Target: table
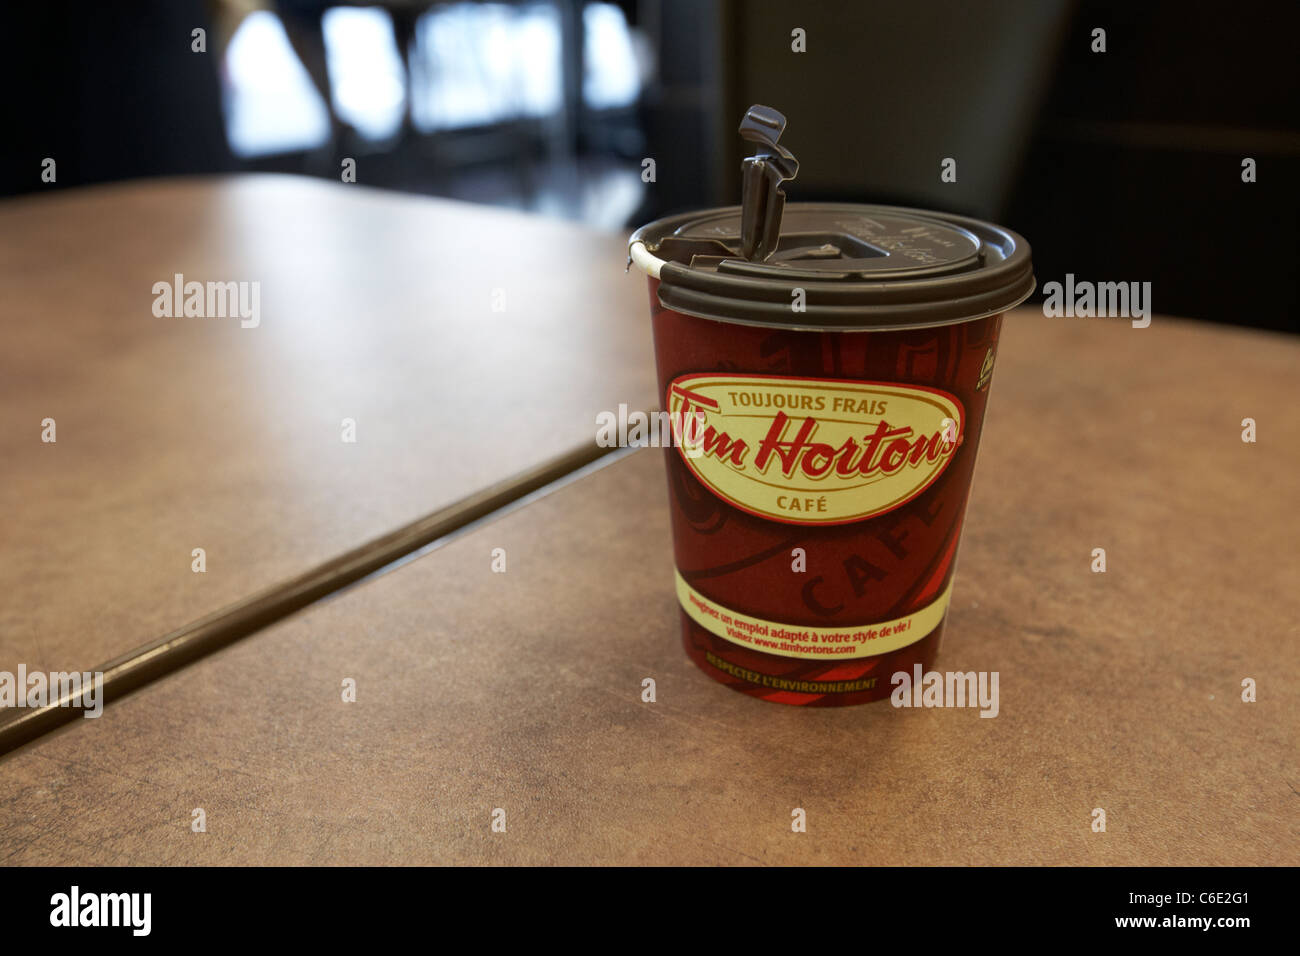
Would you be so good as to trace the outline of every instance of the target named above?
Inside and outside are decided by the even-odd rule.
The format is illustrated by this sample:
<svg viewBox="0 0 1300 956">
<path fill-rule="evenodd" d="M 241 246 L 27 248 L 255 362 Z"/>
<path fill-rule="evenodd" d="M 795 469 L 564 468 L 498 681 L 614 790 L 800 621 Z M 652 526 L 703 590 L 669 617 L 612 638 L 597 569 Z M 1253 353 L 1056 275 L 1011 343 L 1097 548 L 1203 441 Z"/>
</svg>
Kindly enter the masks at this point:
<svg viewBox="0 0 1300 956">
<path fill-rule="evenodd" d="M 0 669 L 91 669 L 259 591 L 275 592 L 284 582 L 346 552 L 593 442 L 597 411 L 654 404 L 655 389 L 644 281 L 624 273 L 627 239 L 521 214 L 296 177 L 255 175 L 138 182 L 38 196 L 0 204 L 0 320 L 7 332 L 5 368 L 0 380 L 0 507 L 6 560 L 0 566 Z M 260 282 L 258 323 L 250 319 L 155 316 L 155 282 L 172 283 L 177 273 L 189 280 Z M 54 418 L 56 443 L 41 442 L 45 418 Z M 205 550 L 205 572 L 193 571 L 195 548 Z M 345 441 L 344 419 L 355 421 L 354 441 Z"/>
<path fill-rule="evenodd" d="M 1022 309 L 1006 319 L 939 669 L 999 671 L 1001 713 L 992 720 L 963 709 L 896 710 L 887 703 L 823 711 L 770 705 L 727 690 L 693 668 L 680 649 L 663 466 L 660 450 L 633 451 L 157 682 L 2 759 L 7 783 L 0 807 L 0 862 L 107 863 L 1293 864 L 1300 862 L 1295 733 L 1300 706 L 1294 645 L 1298 628 L 1295 448 L 1300 426 L 1286 411 L 1300 350 L 1293 339 L 1158 317 L 1142 331 L 1116 320 L 1051 320 Z M 1258 442 L 1241 442 L 1241 418 L 1257 419 Z M 1258 681 L 1258 702 L 1241 701 L 1244 677 Z M 1107 572 L 1090 571 L 1095 547 L 1107 549 Z M 507 572 L 491 571 L 492 549 L 506 549 Z M 207 832 L 191 832 L 192 810 L 205 809 Z M 641 701 L 643 678 L 656 679 L 656 702 Z M 806 811 L 807 833 L 791 831 L 793 809 Z M 1092 832 L 1093 809 L 1106 810 L 1106 832 Z M 356 702 L 342 701 L 343 679 L 356 680 Z M 505 810 L 506 832 L 491 831 L 493 810 Z"/>
</svg>

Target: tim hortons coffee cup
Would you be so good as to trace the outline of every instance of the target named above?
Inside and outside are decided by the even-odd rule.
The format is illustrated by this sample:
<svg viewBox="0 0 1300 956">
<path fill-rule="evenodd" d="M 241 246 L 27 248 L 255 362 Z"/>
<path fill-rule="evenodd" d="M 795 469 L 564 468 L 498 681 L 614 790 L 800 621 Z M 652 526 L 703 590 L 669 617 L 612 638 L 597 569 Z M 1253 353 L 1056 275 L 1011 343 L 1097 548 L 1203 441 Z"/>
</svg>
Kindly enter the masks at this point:
<svg viewBox="0 0 1300 956">
<path fill-rule="evenodd" d="M 760 146 L 758 154 L 745 160 L 744 205 L 670 217 L 642 227 L 630 238 L 630 258 L 648 277 L 660 396 L 675 439 L 666 454 L 682 632 L 687 653 L 706 674 L 746 694 L 781 703 L 818 706 L 858 704 L 890 695 L 895 671 L 930 670 L 939 646 L 952 593 L 957 553 L 1004 313 L 1030 295 L 1035 285 L 1028 244 L 1014 232 L 974 219 L 920 210 L 857 204 L 786 204 L 779 184 L 794 177 L 798 162 L 776 142 L 786 122 L 777 111 L 755 105 L 747 114 L 740 133 Z"/>
</svg>

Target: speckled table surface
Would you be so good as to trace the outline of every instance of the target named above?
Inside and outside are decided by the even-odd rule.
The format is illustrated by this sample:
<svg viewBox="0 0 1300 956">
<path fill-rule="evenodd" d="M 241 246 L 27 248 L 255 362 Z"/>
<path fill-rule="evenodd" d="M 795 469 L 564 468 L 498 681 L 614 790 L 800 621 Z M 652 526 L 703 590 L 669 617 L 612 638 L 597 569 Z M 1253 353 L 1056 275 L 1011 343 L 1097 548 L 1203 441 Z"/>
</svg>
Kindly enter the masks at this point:
<svg viewBox="0 0 1300 956">
<path fill-rule="evenodd" d="M 0 202 L 0 321 L 6 333 L 0 388 L 0 594 L 0 668 L 89 669 L 191 621 L 591 439 L 597 411 L 655 401 L 645 281 L 624 273 L 626 239 L 532 216 L 297 177 L 266 175 L 136 182 Z M 153 286 L 183 281 L 260 283 L 257 318 L 158 317 Z M 44 419 L 53 419 L 55 443 L 42 441 Z M 205 572 L 192 571 L 197 547 L 204 550 Z"/>
<path fill-rule="evenodd" d="M 999 716 L 984 720 L 972 709 L 799 709 L 760 702 L 722 688 L 689 663 L 680 649 L 662 451 L 638 450 L 157 682 L 0 760 L 0 861 L 7 863 L 788 863 L 1298 864 L 1300 819 L 1297 551 L 1300 423 L 1288 410 L 1300 357 L 1296 340 L 1157 317 L 1147 330 L 1105 320 L 1052 320 L 1021 310 L 1006 319 L 939 669 L 1000 672 Z M 1257 421 L 1257 442 L 1242 442 L 1242 420 Z M 506 573 L 491 570 L 493 548 L 506 550 Z M 1093 572 L 1093 548 L 1106 549 L 1107 571 Z M 807 832 L 791 831 L 795 808 L 806 813 Z M 655 702 L 641 699 L 645 677 L 656 680 Z M 1257 700 L 1242 701 L 1244 679 L 1255 681 Z M 343 701 L 344 680 L 355 680 L 356 702 Z M 1095 809 L 1106 812 L 1106 831 L 1094 831 Z M 191 826 L 202 807 L 206 833 Z"/>
</svg>

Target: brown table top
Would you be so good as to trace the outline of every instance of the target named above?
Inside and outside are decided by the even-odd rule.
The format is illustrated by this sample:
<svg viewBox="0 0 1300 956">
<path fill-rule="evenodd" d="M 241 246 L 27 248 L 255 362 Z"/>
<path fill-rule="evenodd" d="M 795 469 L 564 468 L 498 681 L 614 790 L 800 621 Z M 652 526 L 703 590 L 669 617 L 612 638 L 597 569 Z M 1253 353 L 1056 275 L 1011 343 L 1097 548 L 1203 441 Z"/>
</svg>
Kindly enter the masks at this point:
<svg viewBox="0 0 1300 956">
<path fill-rule="evenodd" d="M 1286 412 L 1300 349 L 1294 340 L 1157 318 L 1148 330 L 1098 320 L 1050 320 L 1021 311 L 1005 327 L 939 669 L 999 671 L 1001 713 L 992 720 L 963 709 L 896 710 L 886 702 L 846 709 L 799 709 L 764 703 L 724 689 L 690 665 L 680 647 L 661 451 L 639 451 L 135 693 L 90 722 L 80 719 L 1 760 L 0 860 L 9 863 L 448 863 L 452 862 L 1294 864 L 1300 861 L 1296 728 L 1300 710 L 1296 531 L 1298 421 Z M 1240 441 L 1242 417 L 1258 420 L 1259 442 Z M 1092 548 L 1107 548 L 1108 572 L 1090 572 Z M 1258 681 L 1258 703 L 1240 701 L 1242 678 Z M 507 549 L 507 573 L 489 570 L 494 547 Z M 194 807 L 207 811 L 207 833 L 189 831 Z M 641 702 L 642 678 L 657 680 L 657 702 Z M 807 811 L 807 833 L 790 831 L 793 808 Z M 357 680 L 357 703 L 341 702 L 341 681 Z M 491 833 L 492 809 L 506 810 L 507 832 Z M 1091 832 L 1093 808 L 1107 811 L 1107 832 Z"/>
<path fill-rule="evenodd" d="M 655 390 L 644 279 L 623 273 L 626 239 L 522 214 L 294 177 L 258 176 L 144 182 L 72 191 L 0 203 L 0 319 L 7 333 L 0 387 L 0 509 L 5 561 L 0 562 L 0 670 L 92 668 L 125 651 L 592 439 L 597 411 L 653 403 Z M 171 282 L 177 272 L 188 281 L 260 281 L 260 325 L 242 329 L 238 318 L 158 318 L 153 313 L 155 282 Z M 41 421 L 49 416 L 57 422 L 57 443 L 41 443 Z M 191 571 L 193 548 L 206 550 L 206 573 Z M 344 418 L 356 420 L 356 443 L 341 440 Z M 492 311 L 497 290 L 504 292 L 504 311 Z"/>
</svg>

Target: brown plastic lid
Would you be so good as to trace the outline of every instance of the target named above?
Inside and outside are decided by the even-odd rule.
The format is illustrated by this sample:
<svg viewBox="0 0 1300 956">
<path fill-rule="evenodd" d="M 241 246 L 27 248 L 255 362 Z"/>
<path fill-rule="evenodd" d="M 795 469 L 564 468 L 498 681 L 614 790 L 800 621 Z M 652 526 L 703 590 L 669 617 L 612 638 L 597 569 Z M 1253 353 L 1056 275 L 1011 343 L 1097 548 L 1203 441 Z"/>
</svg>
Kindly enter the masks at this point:
<svg viewBox="0 0 1300 956">
<path fill-rule="evenodd" d="M 631 259 L 660 281 L 658 293 L 661 304 L 678 312 L 726 321 L 791 328 L 850 330 L 919 327 L 954 323 L 998 313 L 1021 303 L 1035 287 L 1029 245 L 1015 232 L 977 220 L 921 210 L 858 204 L 787 204 L 783 184 L 797 176 L 800 162 L 778 141 L 786 126 L 785 116 L 770 107 L 754 104 L 744 115 L 738 133 L 757 150 L 742 162 L 742 205 L 662 219 L 636 230 L 629 243 Z"/>
<path fill-rule="evenodd" d="M 1029 246 L 1017 233 L 979 220 L 920 210 L 876 205 L 787 203 L 777 244 L 766 260 L 753 262 L 740 255 L 742 208 L 732 207 L 670 217 L 640 228 L 631 238 L 631 244 L 641 243 L 658 272 L 660 302 L 669 309 L 706 318 L 789 328 L 873 329 L 932 326 L 973 319 L 1007 310 L 1029 297 L 1035 286 Z"/>
</svg>

